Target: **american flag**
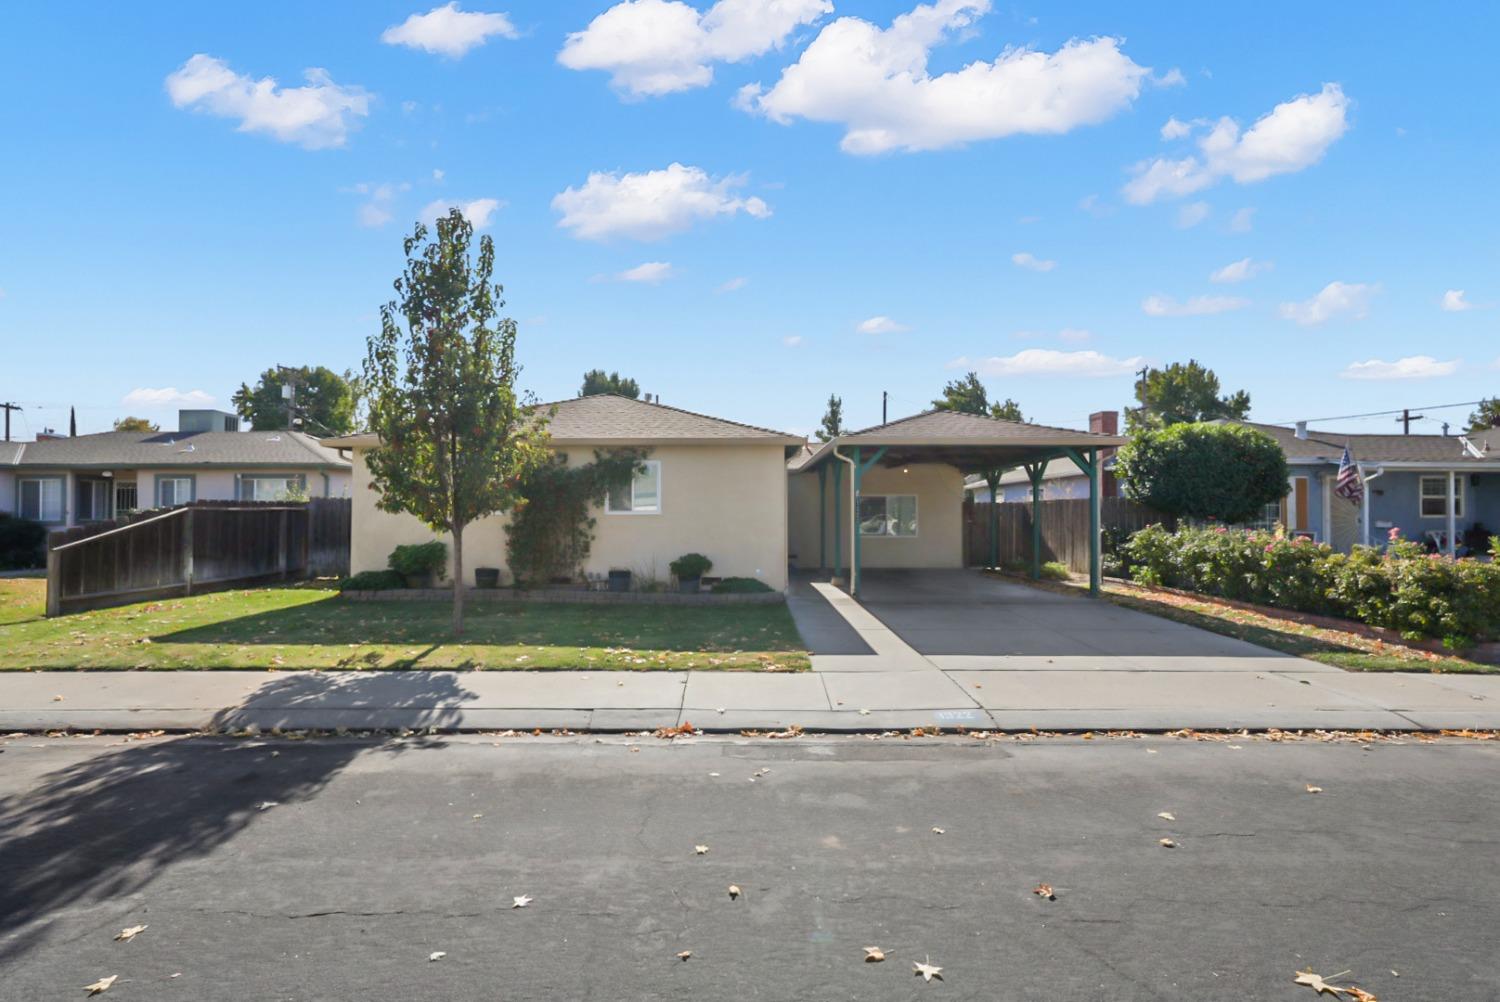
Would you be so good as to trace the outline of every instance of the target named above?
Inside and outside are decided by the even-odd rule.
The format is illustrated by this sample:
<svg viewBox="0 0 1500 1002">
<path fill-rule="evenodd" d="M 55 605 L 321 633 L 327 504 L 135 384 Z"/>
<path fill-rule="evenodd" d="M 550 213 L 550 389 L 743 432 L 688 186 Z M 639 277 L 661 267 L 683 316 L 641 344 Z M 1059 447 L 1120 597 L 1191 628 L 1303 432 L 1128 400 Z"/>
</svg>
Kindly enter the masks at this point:
<svg viewBox="0 0 1500 1002">
<path fill-rule="evenodd" d="M 1362 480 L 1346 445 L 1342 455 L 1335 487 L 1335 493 L 1348 500 L 1358 503 L 1362 501 L 1364 494 L 1364 488 Z"/>
</svg>

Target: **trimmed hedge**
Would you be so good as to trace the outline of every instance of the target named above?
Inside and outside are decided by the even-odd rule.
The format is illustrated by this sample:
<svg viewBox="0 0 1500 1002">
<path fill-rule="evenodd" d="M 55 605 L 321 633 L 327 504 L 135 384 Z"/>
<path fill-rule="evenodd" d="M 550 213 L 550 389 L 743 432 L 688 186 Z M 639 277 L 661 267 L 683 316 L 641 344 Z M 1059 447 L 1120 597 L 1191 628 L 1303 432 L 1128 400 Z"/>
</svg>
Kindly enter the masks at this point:
<svg viewBox="0 0 1500 1002">
<path fill-rule="evenodd" d="M 715 594 L 736 594 L 765 593 L 773 591 L 771 587 L 758 579 L 749 577 L 726 577 L 713 584 L 711 591 Z"/>
<path fill-rule="evenodd" d="M 46 566 L 46 543 L 48 529 L 40 523 L 0 513 L 0 570 L 28 569 Z"/>
<path fill-rule="evenodd" d="M 1336 553 L 1330 546 L 1299 538 L 1289 540 L 1269 531 L 1187 527 L 1172 533 L 1157 525 L 1140 530 L 1122 548 L 1134 580 L 1144 584 L 1161 585 L 1299 612 L 1335 616 L 1394 630 L 1409 639 L 1436 638 L 1457 649 L 1500 634 L 1500 565 L 1424 554 L 1418 544 L 1404 540 L 1393 530 L 1387 551 L 1357 546 L 1351 554 Z"/>
<path fill-rule="evenodd" d="M 341 591 L 372 591 L 402 589 L 407 585 L 403 574 L 393 570 L 379 570 L 377 571 L 364 571 L 345 578 L 341 581 L 339 586 Z"/>
</svg>

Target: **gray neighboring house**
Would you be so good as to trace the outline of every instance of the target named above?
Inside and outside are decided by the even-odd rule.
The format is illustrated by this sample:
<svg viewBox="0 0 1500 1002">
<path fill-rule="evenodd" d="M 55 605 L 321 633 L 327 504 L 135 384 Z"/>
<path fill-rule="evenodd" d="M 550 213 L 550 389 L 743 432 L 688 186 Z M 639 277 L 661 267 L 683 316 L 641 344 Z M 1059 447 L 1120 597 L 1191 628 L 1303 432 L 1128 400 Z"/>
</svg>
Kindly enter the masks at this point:
<svg viewBox="0 0 1500 1002">
<path fill-rule="evenodd" d="M 238 418 L 222 412 L 196 410 L 179 413 L 179 430 L 156 432 L 108 432 L 71 437 L 43 436 L 36 441 L 0 443 L 0 510 L 57 528 L 108 520 L 133 510 L 171 507 L 197 500 L 276 500 L 297 492 L 312 497 L 345 497 L 349 495 L 351 463 L 343 454 L 302 433 L 290 431 L 238 431 Z"/>
</svg>

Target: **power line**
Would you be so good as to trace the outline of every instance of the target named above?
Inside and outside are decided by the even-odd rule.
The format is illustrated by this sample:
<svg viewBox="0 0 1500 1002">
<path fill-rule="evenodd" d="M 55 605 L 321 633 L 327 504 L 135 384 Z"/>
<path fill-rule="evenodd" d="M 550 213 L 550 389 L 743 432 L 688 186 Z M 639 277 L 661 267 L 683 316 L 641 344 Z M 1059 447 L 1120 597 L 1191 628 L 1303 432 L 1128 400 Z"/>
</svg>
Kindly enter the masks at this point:
<svg viewBox="0 0 1500 1002">
<path fill-rule="evenodd" d="M 1300 421 L 1305 420 L 1310 424 L 1317 422 L 1348 420 L 1389 416 L 1401 416 L 1404 411 L 1417 410 L 1434 410 L 1476 406 L 1484 402 L 1478 400 L 1473 401 L 1436 405 L 1429 405 L 1420 407 L 1402 408 L 1357 414 L 1292 420 L 1265 423 L 1280 425 L 1293 425 Z"/>
</svg>

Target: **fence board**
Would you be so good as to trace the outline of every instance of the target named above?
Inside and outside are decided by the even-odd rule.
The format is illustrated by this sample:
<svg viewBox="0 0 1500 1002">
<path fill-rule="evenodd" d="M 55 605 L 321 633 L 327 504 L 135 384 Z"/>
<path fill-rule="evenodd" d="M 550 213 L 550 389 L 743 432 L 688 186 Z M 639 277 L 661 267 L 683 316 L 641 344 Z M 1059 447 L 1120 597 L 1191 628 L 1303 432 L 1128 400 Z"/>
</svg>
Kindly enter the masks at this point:
<svg viewBox="0 0 1500 1002">
<path fill-rule="evenodd" d="M 1030 503 L 1008 503 L 966 502 L 964 508 L 964 553 L 966 566 L 988 566 L 990 561 L 990 522 L 992 508 L 997 522 L 998 558 L 1002 566 L 1019 563 L 1029 565 L 1032 558 L 1032 515 Z M 1089 570 L 1089 499 L 1043 500 L 1041 507 L 1041 560 L 1063 562 L 1074 572 L 1085 573 Z M 1126 498 L 1110 497 L 1101 500 L 1101 525 L 1105 530 L 1115 529 L 1128 533 L 1155 523 L 1176 525 L 1172 517 Z"/>
</svg>

